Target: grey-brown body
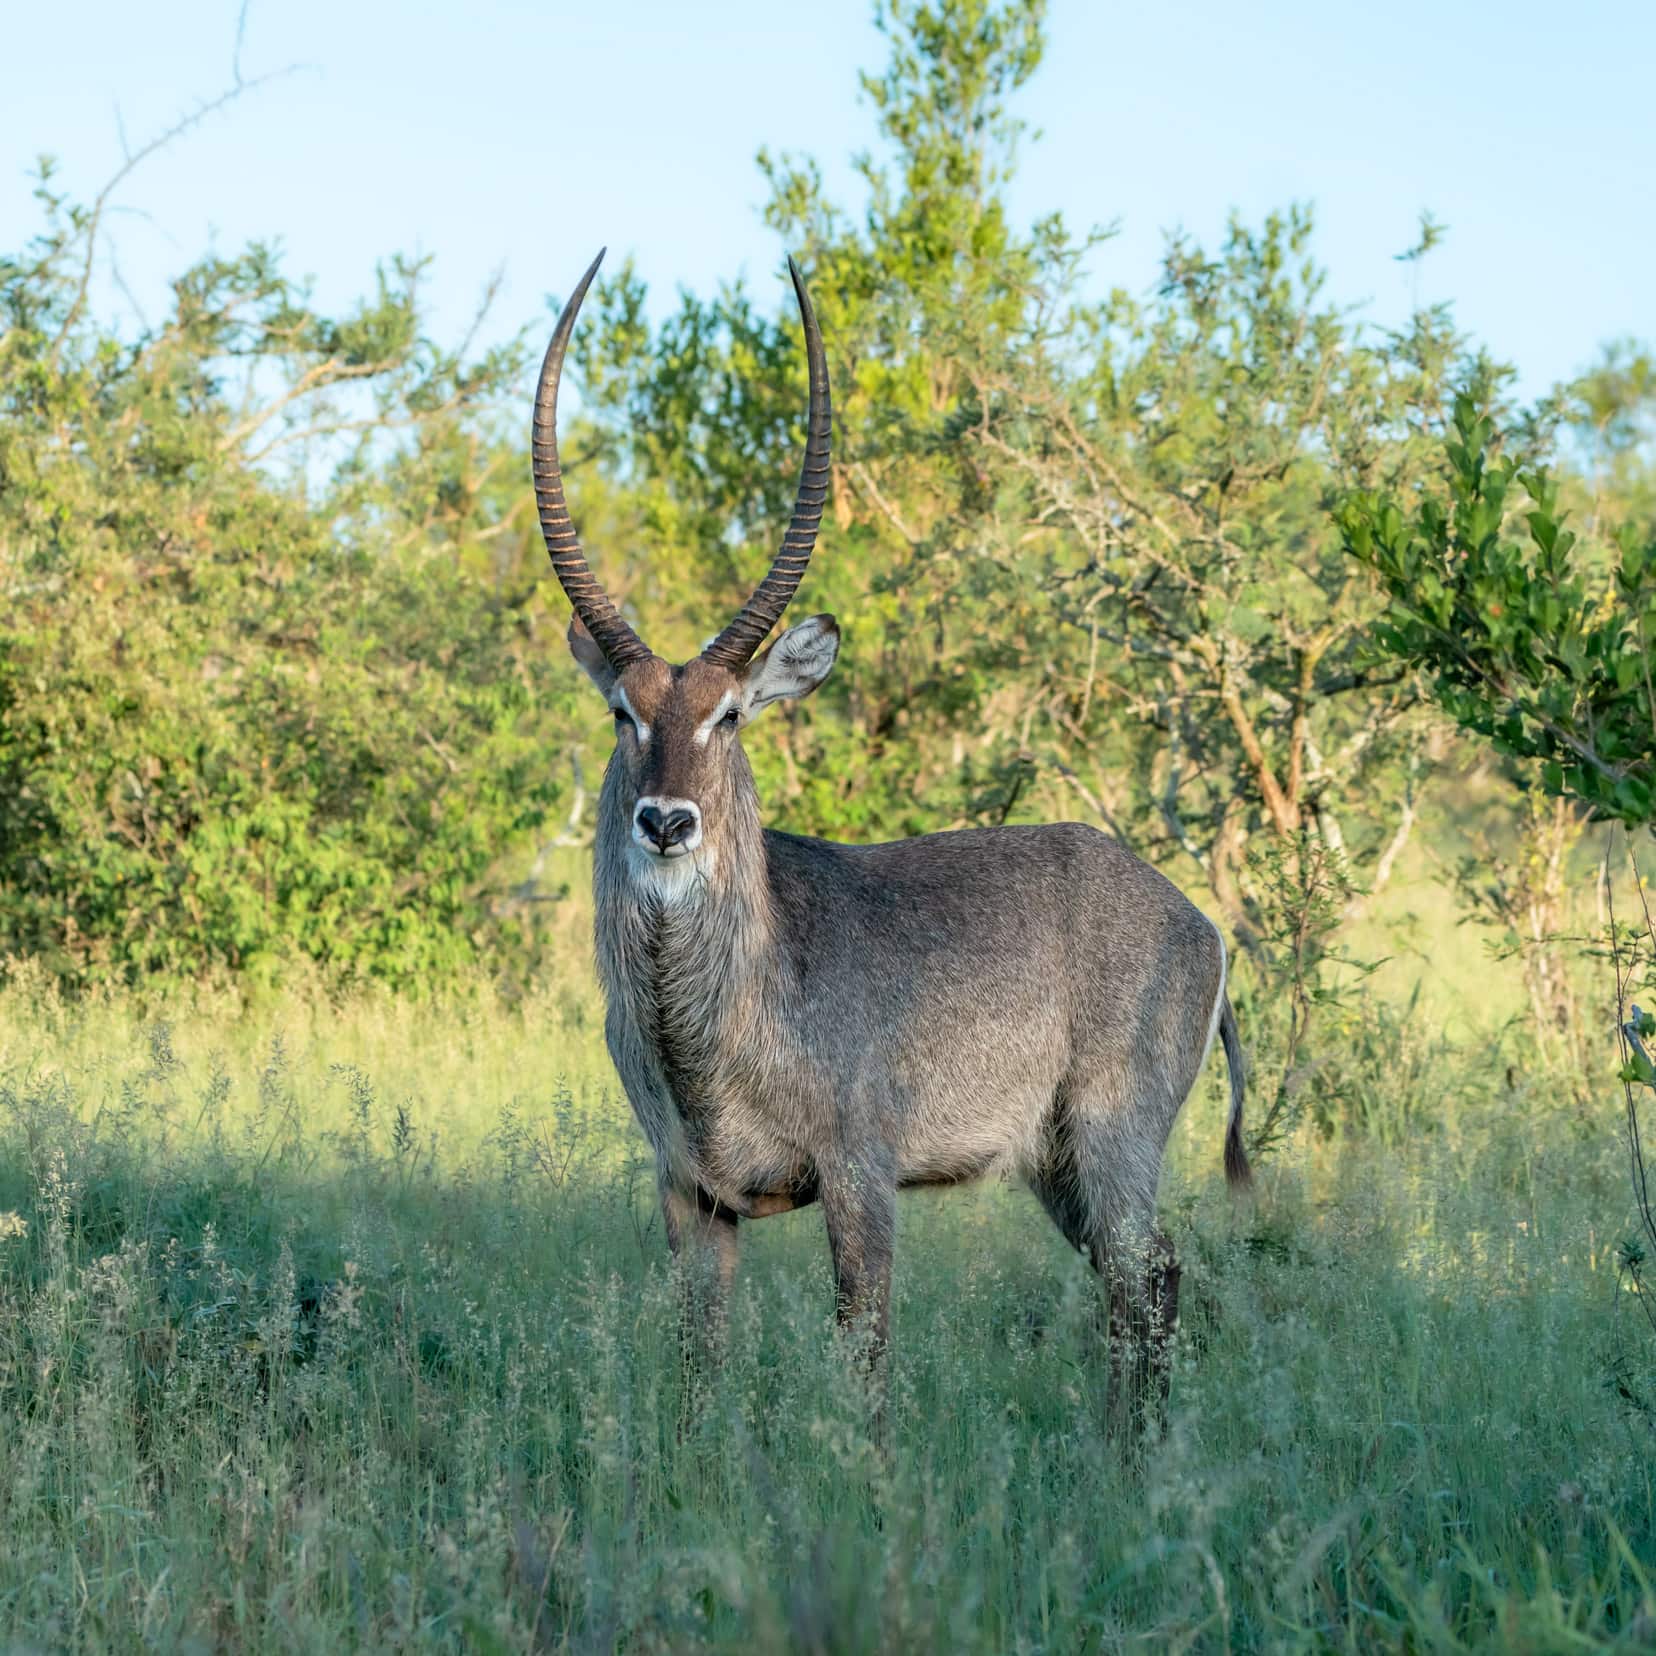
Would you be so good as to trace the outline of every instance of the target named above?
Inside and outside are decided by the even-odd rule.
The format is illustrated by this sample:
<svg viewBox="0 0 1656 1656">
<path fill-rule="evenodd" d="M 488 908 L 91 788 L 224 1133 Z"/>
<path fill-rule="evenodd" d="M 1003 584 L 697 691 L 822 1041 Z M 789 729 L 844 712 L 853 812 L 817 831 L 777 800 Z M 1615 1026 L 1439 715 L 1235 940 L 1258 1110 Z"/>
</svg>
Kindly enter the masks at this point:
<svg viewBox="0 0 1656 1656">
<path fill-rule="evenodd" d="M 1234 1183 L 1248 1178 L 1241 1141 L 1242 1071 L 1220 934 L 1171 883 L 1112 839 L 1081 825 L 997 827 L 856 847 L 765 830 L 740 734 L 771 702 L 811 694 L 834 667 L 840 636 L 832 616 L 810 616 L 757 655 L 803 575 L 827 493 L 830 422 L 825 357 L 801 278 L 793 271 L 807 338 L 812 403 L 799 505 L 771 572 L 733 622 L 692 661 L 672 666 L 642 644 L 590 574 L 566 508 L 557 457 L 554 409 L 562 354 L 596 261 L 566 307 L 544 361 L 533 432 L 538 502 L 553 565 L 576 610 L 570 648 L 614 713 L 617 737 L 600 800 L 595 851 L 596 937 L 610 1052 L 657 1159 L 669 1243 L 685 1265 L 693 1325 L 718 1330 L 741 1223 L 821 1201 L 832 1248 L 840 1319 L 869 1321 L 877 1352 L 886 1340 L 897 1192 L 906 1185 L 954 1183 L 998 1170 L 1025 1178 L 1060 1228 L 1109 1284 L 1114 1354 L 1130 1356 L 1136 1392 L 1148 1378 L 1175 1310 L 1178 1269 L 1153 1217 L 1165 1141 L 1215 1036 L 1222 1036 L 1233 1082 L 1224 1164 Z"/>
<path fill-rule="evenodd" d="M 820 1189 L 824 1165 L 850 1158 L 882 1185 L 950 1184 L 995 1171 L 1027 1177 L 1041 1194 L 1076 1172 L 1109 1188 L 1120 1217 L 1147 1224 L 1163 1147 L 1215 1030 L 1226 965 L 1218 933 L 1173 885 L 1106 836 L 1079 824 L 968 830 L 872 846 L 846 846 L 766 830 L 751 851 L 723 857 L 680 896 L 630 879 L 631 840 L 600 848 L 597 883 L 599 964 L 608 997 L 610 1050 L 668 1183 L 710 1197 L 740 1217 L 771 1196 Z M 1082 1167 L 1065 1167 L 1065 1136 Z"/>
</svg>

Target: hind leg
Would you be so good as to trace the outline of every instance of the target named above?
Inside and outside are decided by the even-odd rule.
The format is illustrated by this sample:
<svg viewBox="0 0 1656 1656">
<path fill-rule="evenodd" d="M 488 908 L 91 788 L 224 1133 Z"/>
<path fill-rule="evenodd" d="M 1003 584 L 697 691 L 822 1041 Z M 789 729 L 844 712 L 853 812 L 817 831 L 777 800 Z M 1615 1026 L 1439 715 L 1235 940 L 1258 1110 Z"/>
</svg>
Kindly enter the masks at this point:
<svg viewBox="0 0 1656 1656">
<path fill-rule="evenodd" d="M 1059 1093 L 1038 1161 L 1030 1176 L 1031 1187 L 1066 1239 L 1086 1256 L 1106 1290 L 1108 1340 L 1112 1378 L 1110 1417 L 1113 1426 L 1143 1422 L 1149 1415 L 1164 1419 L 1170 1379 L 1171 1340 L 1176 1327 L 1180 1271 L 1172 1244 L 1156 1227 L 1154 1210 L 1164 1139 L 1134 1128 L 1120 1112 L 1080 1108 L 1067 1092 Z"/>
</svg>

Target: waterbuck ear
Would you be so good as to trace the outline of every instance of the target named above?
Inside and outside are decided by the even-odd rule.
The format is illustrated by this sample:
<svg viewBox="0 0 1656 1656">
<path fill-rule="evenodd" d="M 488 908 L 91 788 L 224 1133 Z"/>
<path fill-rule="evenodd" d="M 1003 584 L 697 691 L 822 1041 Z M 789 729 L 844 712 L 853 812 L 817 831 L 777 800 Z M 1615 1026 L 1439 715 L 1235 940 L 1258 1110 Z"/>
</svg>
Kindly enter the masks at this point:
<svg viewBox="0 0 1656 1656">
<path fill-rule="evenodd" d="M 800 698 L 813 692 L 826 679 L 836 660 L 840 634 L 833 615 L 815 615 L 789 629 L 748 670 L 743 688 L 742 716 L 749 719 L 775 700 Z"/>
<path fill-rule="evenodd" d="M 567 636 L 570 649 L 575 660 L 602 695 L 608 698 L 618 676 L 581 620 L 577 616 L 572 618 Z"/>
</svg>

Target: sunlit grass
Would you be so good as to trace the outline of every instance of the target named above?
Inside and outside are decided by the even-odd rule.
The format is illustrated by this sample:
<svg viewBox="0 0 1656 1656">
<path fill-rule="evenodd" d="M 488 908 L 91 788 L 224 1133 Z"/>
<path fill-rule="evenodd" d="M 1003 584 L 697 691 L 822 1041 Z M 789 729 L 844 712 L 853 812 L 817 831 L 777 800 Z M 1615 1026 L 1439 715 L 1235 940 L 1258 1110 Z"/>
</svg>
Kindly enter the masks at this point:
<svg viewBox="0 0 1656 1656">
<path fill-rule="evenodd" d="M 1218 1178 L 1219 1074 L 1207 1077 L 1176 1132 L 1162 1206 L 1186 1261 L 1186 1318 L 1168 1435 L 1135 1467 L 1101 1431 L 1101 1375 L 1086 1340 L 1093 1283 L 1023 1193 L 999 1187 L 906 1200 L 901 1211 L 890 1455 L 872 1443 L 862 1392 L 831 1331 L 826 1251 L 813 1211 L 749 1227 L 727 1362 L 687 1408 L 652 1175 L 602 1056 L 593 1003 L 567 993 L 512 1003 L 478 990 L 439 1006 L 297 993 L 256 1007 L 208 994 L 144 1013 L 117 1000 L 65 1008 L 22 986 L 0 1003 L 0 1335 L 0 1637 L 53 1648 L 908 1649 L 1561 1649 L 1640 1641 L 1656 1619 L 1656 1434 L 1613 1386 L 1634 1329 L 1614 1315 L 1626 1185 L 1614 1138 L 1513 1096 L 1487 1111 L 1440 1109 L 1394 1147 L 1301 1136 L 1264 1169 L 1256 1199 L 1238 1207 Z"/>
</svg>

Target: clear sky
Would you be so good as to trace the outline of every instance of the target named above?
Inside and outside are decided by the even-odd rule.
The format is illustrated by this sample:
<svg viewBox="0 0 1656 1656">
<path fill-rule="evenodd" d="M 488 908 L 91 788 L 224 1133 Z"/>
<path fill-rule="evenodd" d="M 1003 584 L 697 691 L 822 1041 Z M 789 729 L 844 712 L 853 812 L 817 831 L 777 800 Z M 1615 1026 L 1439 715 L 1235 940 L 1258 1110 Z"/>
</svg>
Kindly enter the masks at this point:
<svg viewBox="0 0 1656 1656">
<path fill-rule="evenodd" d="M 1335 293 L 1394 321 L 1418 298 L 1453 300 L 1462 325 L 1519 366 L 1528 395 L 1585 366 L 1604 339 L 1656 335 L 1656 7 L 1652 0 L 1352 3 L 1348 0 L 1183 0 L 1141 5 L 1052 0 L 1047 58 L 1018 107 L 1042 136 L 1027 146 L 1014 201 L 1027 217 L 1057 207 L 1077 225 L 1120 220 L 1123 233 L 1094 259 L 1097 286 L 1149 287 L 1168 228 L 1213 240 L 1233 206 L 1251 218 L 1296 199 L 1314 202 Z M 452 5 L 253 0 L 241 59 L 247 76 L 297 61 L 299 72 L 253 93 L 147 164 L 121 191 L 117 239 L 123 277 L 142 301 L 214 235 L 224 251 L 255 237 L 278 237 L 327 303 L 368 290 L 375 259 L 398 249 L 437 255 L 431 290 L 441 328 L 459 329 L 492 270 L 505 267 L 498 328 L 543 320 L 547 293 L 563 294 L 599 245 L 634 255 L 660 309 L 680 283 L 705 292 L 728 278 L 773 279 L 783 251 L 757 219 L 764 188 L 752 160 L 759 145 L 815 155 L 840 199 L 857 200 L 848 157 L 874 137 L 855 74 L 884 60 L 865 2 L 476 0 Z M 0 0 L 0 247 L 13 247 L 35 225 L 27 172 L 37 152 L 54 153 L 71 190 L 89 196 L 120 164 L 122 137 L 135 145 L 229 81 L 237 0 L 86 1 L 51 6 Z M 1413 242 L 1422 207 L 1450 226 L 1448 239 L 1416 278 L 1392 257 Z"/>
</svg>

